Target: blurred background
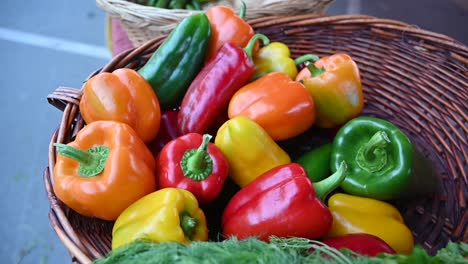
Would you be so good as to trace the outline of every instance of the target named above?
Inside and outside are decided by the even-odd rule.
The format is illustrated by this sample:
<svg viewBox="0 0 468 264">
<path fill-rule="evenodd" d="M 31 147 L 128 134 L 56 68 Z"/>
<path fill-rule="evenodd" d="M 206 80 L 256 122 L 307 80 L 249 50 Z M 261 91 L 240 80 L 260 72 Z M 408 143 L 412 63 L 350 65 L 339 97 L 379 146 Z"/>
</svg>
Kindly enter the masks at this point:
<svg viewBox="0 0 468 264">
<path fill-rule="evenodd" d="M 0 178 L 0 189 L 2 196 L 0 203 L 2 215 L 0 229 L 0 236 L 6 241 L 0 249 L 0 263 L 70 263 L 70 256 L 56 235 L 48 220 L 49 203 L 45 193 L 43 181 L 43 171 L 48 164 L 48 145 L 52 134 L 61 121 L 61 112 L 47 103 L 46 96 L 60 86 L 81 87 L 82 83 L 90 73 L 107 63 L 111 58 L 106 39 L 106 13 L 97 7 L 94 1 L 73 1 L 67 0 L 27 1 L 24 7 L 22 1 L 2 0 L 0 4 L 0 51 L 2 60 L 0 64 L 0 86 L 5 93 L 0 103 L 2 124 L 1 135 L 2 157 L 0 166 L 5 169 Z M 403 21 L 421 28 L 447 35 L 463 43 L 468 46 L 468 0 L 335 0 L 328 10 L 327 14 L 363 14 Z"/>
</svg>

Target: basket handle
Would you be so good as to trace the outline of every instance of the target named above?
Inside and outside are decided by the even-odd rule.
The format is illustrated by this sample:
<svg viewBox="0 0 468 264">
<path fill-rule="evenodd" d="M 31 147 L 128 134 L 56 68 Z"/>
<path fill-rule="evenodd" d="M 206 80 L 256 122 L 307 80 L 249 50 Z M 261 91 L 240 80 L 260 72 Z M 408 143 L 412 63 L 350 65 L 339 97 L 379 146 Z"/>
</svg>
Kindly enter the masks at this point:
<svg viewBox="0 0 468 264">
<path fill-rule="evenodd" d="M 81 89 L 74 88 L 68 87 L 60 86 L 52 93 L 47 96 L 47 99 L 49 103 L 50 104 L 62 111 L 64 111 L 66 105 L 70 103 L 79 106 L 80 101 L 82 94 L 82 93 Z"/>
</svg>

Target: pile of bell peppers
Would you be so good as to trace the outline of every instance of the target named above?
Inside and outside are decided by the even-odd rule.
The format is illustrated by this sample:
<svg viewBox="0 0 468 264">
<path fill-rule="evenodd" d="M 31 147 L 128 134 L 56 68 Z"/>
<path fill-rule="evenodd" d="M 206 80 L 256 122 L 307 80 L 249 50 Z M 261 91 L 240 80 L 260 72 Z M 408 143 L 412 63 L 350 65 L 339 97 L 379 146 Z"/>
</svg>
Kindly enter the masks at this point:
<svg viewBox="0 0 468 264">
<path fill-rule="evenodd" d="M 85 82 L 80 103 L 81 115 L 86 124 L 68 144 L 56 144 L 57 160 L 54 170 L 54 190 L 58 198 L 69 207 L 82 215 L 115 222 L 112 233 L 112 249 L 117 248 L 136 240 L 143 239 L 159 242 L 174 241 L 185 243 L 195 240 L 235 237 L 242 239 L 254 236 L 267 242 L 271 236 L 319 239 L 331 246 L 353 250 L 357 253 L 373 256 L 380 253 L 410 253 L 414 245 L 414 239 L 401 214 L 392 203 L 408 191 L 417 171 L 417 153 L 409 137 L 395 125 L 378 117 L 362 116 L 364 97 L 358 65 L 349 55 L 339 53 L 320 58 L 312 53 L 293 59 L 288 46 L 257 32 L 229 7 L 215 6 L 203 13 L 190 16 L 181 21 L 143 66 L 137 70 L 123 68 L 110 73 L 99 73 Z M 295 158 L 282 145 L 315 129 L 324 129 L 332 132 L 328 142 Z M 215 225 L 221 234 L 210 234 L 209 230 Z"/>
</svg>

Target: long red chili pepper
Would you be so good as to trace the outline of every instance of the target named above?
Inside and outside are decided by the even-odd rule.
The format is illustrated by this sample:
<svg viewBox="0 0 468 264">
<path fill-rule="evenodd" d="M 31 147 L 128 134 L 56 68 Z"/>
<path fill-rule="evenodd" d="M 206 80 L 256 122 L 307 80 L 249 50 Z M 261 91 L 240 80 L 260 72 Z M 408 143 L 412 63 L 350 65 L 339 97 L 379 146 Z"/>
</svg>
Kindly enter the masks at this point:
<svg viewBox="0 0 468 264">
<path fill-rule="evenodd" d="M 265 46 L 269 43 L 269 39 L 265 36 L 261 34 L 257 34 L 252 37 L 247 46 L 243 49 L 237 45 L 232 43 L 226 43 L 219 49 L 215 56 L 201 71 L 196 77 L 188 89 L 183 99 L 178 117 L 178 126 L 180 135 L 191 133 L 197 133 L 202 134 L 206 132 L 215 121 L 222 113 L 227 111 L 227 107 L 232 96 L 238 90 L 249 81 L 254 72 L 254 65 L 252 59 L 252 50 L 255 45 L 256 41 L 260 39 Z"/>
</svg>

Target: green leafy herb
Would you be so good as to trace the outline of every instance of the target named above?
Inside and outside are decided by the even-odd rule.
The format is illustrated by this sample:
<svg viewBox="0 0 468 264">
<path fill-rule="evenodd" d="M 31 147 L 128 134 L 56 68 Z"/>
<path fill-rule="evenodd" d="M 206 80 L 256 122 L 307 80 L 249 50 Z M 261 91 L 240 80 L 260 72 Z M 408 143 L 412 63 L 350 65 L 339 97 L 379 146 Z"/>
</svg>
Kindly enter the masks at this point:
<svg viewBox="0 0 468 264">
<path fill-rule="evenodd" d="M 429 264 L 450 263 L 459 264 L 468 263 L 468 244 L 451 242 L 444 248 L 439 251 L 436 256 L 430 256 L 421 246 L 416 246 L 411 255 L 399 255 L 381 254 L 376 257 L 366 257 L 345 249 L 340 251 L 317 241 L 300 238 L 283 238 L 271 237 L 269 244 L 254 238 L 244 240 L 230 239 L 219 242 L 193 242 L 188 245 L 170 242 L 156 244 L 145 241 L 137 241 L 112 252 L 102 259 L 96 260 L 94 264 L 124 264 L 128 263 L 137 264 L 168 263 L 201 263 L 205 264 L 218 263 L 236 264 L 249 263 L 266 263 L 270 264 L 283 263 L 293 264 L 298 263 L 304 263 L 308 264 L 323 263 L 349 264 L 353 263 L 364 264 L 431 263 Z M 314 248 L 313 252 L 308 250 Z"/>
</svg>

